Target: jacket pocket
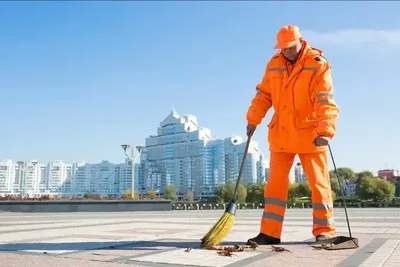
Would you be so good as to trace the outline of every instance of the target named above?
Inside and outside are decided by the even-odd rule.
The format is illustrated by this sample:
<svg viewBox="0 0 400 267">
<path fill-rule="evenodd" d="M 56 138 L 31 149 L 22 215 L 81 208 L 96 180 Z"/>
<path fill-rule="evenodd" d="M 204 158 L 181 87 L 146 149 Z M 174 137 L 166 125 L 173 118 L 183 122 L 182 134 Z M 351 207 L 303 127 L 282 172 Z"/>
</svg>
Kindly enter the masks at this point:
<svg viewBox="0 0 400 267">
<path fill-rule="evenodd" d="M 277 121 L 278 116 L 275 114 L 274 114 L 270 122 L 267 126 L 269 129 L 273 129 Z"/>
<path fill-rule="evenodd" d="M 316 119 L 313 113 L 312 115 L 308 116 L 296 116 L 296 128 L 298 129 L 315 128 L 316 128 Z"/>
</svg>

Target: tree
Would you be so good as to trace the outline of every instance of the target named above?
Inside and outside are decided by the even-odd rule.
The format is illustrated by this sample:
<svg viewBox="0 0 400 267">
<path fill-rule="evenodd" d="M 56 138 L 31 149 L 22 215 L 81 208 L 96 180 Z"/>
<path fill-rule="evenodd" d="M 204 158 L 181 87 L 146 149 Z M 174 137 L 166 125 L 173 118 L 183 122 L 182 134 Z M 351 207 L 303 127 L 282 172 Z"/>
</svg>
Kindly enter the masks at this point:
<svg viewBox="0 0 400 267">
<path fill-rule="evenodd" d="M 395 197 L 395 188 L 396 190 L 395 184 L 392 183 L 384 179 L 378 178 L 376 178 L 375 200 L 375 201 L 380 202 L 388 202 L 392 201 Z"/>
<path fill-rule="evenodd" d="M 329 174 L 331 186 L 331 190 L 335 192 L 338 192 L 340 189 L 339 183 L 338 182 L 337 177 L 334 171 L 330 171 Z M 343 181 L 342 179 L 341 182 Z"/>
<path fill-rule="evenodd" d="M 396 197 L 400 197 L 400 182 L 396 182 L 395 185 L 395 195 Z"/>
<path fill-rule="evenodd" d="M 187 201 L 189 202 L 193 202 L 194 200 L 194 193 L 192 192 L 187 192 L 185 196 Z"/>
<path fill-rule="evenodd" d="M 90 190 L 86 193 L 85 193 L 83 197 L 86 199 L 90 199 L 94 198 L 94 195 L 92 191 Z"/>
<path fill-rule="evenodd" d="M 224 204 L 225 203 L 224 199 L 220 196 L 217 195 L 215 199 L 215 202 L 218 204 Z"/>
<path fill-rule="evenodd" d="M 356 174 L 357 179 L 360 180 L 361 178 L 368 177 L 374 177 L 373 173 L 367 170 L 360 172 Z"/>
<path fill-rule="evenodd" d="M 336 199 L 336 194 L 333 190 L 332 192 L 332 201 L 335 201 Z"/>
<path fill-rule="evenodd" d="M 341 167 L 336 169 L 341 179 L 342 178 L 344 180 L 349 180 L 355 177 L 356 177 L 355 173 L 351 168 L 345 167 Z"/>
<path fill-rule="evenodd" d="M 395 197 L 396 186 L 392 183 L 383 179 L 376 177 L 362 177 L 357 185 L 356 190 L 357 194 L 361 199 L 366 200 L 371 200 L 379 202 L 388 202 L 394 199 Z"/>
<path fill-rule="evenodd" d="M 216 193 L 217 196 L 216 201 L 219 203 L 224 202 L 230 202 L 233 197 L 234 190 L 236 185 L 232 183 L 230 183 L 221 186 L 217 188 Z M 241 183 L 240 182 L 237 194 L 237 203 L 245 203 L 247 195 L 247 191 L 245 186 Z"/>
<path fill-rule="evenodd" d="M 374 178 L 366 177 L 362 177 L 358 182 L 356 188 L 356 193 L 360 198 L 361 199 L 366 200 L 370 200 L 374 198 Z"/>
<path fill-rule="evenodd" d="M 247 188 L 247 195 L 246 202 L 253 203 L 264 203 L 264 195 L 265 183 L 257 183 L 255 184 L 250 184 Z"/>
<path fill-rule="evenodd" d="M 172 184 L 170 185 L 166 185 L 164 188 L 164 195 L 166 199 L 175 200 L 178 198 L 177 195 L 176 189 L 176 185 Z"/>
<path fill-rule="evenodd" d="M 338 171 L 340 181 L 343 187 L 343 184 L 344 186 L 346 180 L 350 182 L 354 181 L 356 178 L 356 176 L 354 172 L 351 168 L 345 167 L 339 167 L 341 168 L 337 168 L 337 173 Z M 336 193 L 338 193 L 341 189 L 339 185 L 338 178 L 333 170 L 331 170 L 330 172 L 329 170 L 329 174 L 331 185 L 331 189 Z"/>
<path fill-rule="evenodd" d="M 311 191 L 309 187 L 309 184 L 307 182 L 303 182 L 298 185 L 298 196 L 301 197 L 311 197 Z"/>
<path fill-rule="evenodd" d="M 123 193 L 124 198 L 128 199 L 132 199 L 132 190 L 128 190 L 124 191 L 124 195 Z M 134 200 L 138 200 L 140 196 L 140 193 L 139 192 L 135 192 L 134 199 Z"/>
<path fill-rule="evenodd" d="M 147 192 L 147 198 L 148 198 L 152 200 L 154 200 L 156 197 L 156 192 L 152 190 L 151 190 Z"/>
<path fill-rule="evenodd" d="M 288 201 L 287 201 L 289 205 L 293 205 L 294 204 L 297 197 L 298 197 L 299 191 L 299 184 L 294 182 L 294 183 L 289 184 L 288 195 Z"/>
</svg>

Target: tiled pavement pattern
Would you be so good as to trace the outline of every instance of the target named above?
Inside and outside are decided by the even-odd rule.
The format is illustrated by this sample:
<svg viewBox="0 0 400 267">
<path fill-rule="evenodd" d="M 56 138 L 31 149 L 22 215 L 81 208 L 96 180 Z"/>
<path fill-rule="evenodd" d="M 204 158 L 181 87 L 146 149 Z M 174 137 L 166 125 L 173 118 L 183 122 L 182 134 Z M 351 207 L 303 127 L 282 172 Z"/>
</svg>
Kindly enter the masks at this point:
<svg viewBox="0 0 400 267">
<path fill-rule="evenodd" d="M 220 256 L 214 251 L 199 249 L 200 239 L 219 218 L 223 214 L 223 210 L 178 211 L 164 212 L 92 213 L 32 214 L 0 213 L 0 267 L 46 267 L 83 266 L 87 267 L 162 266 L 238 266 L 277 266 L 277 264 L 287 267 L 350 266 L 376 267 L 380 266 L 391 267 L 400 267 L 400 209 L 381 208 L 383 209 L 349 209 L 349 213 L 353 235 L 359 239 L 361 245 L 360 249 L 335 251 L 316 250 L 309 246 L 313 238 L 311 234 L 312 216 L 310 209 L 290 209 L 286 212 L 282 246 L 292 252 L 272 252 L 270 246 L 262 247 L 258 249 L 235 253 L 232 257 Z M 258 233 L 262 209 L 254 210 L 238 210 L 233 230 L 224 243 L 227 245 L 244 244 L 247 239 Z M 339 235 L 348 235 L 343 209 L 336 208 L 335 217 Z M 190 247 L 191 251 L 185 252 Z"/>
</svg>

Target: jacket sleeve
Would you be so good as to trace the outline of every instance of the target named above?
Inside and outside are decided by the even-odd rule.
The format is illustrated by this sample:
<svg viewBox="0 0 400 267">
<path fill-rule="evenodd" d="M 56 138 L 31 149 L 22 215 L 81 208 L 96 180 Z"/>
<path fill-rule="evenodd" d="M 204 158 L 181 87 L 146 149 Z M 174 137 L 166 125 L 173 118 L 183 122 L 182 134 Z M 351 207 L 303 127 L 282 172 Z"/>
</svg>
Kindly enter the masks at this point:
<svg viewBox="0 0 400 267">
<path fill-rule="evenodd" d="M 333 87 L 331 73 L 331 68 L 328 62 L 324 61 L 316 74 L 316 80 L 314 105 L 317 118 L 316 131 L 319 136 L 326 136 L 330 138 L 334 137 L 336 129 L 336 125 L 339 112 L 338 107 L 333 97 Z"/>
<path fill-rule="evenodd" d="M 269 109 L 272 107 L 271 92 L 270 85 L 269 87 L 269 82 L 267 70 L 268 70 L 268 65 L 267 65 L 262 81 L 256 87 L 256 94 L 252 100 L 246 116 L 247 122 L 255 126 L 259 125 Z"/>
</svg>

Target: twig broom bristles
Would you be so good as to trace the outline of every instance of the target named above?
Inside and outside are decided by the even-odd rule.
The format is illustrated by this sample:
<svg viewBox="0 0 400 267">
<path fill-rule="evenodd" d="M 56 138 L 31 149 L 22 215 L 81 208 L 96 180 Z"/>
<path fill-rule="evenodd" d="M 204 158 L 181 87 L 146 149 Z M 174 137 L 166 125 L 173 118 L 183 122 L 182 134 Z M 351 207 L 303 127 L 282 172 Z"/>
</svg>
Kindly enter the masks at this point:
<svg viewBox="0 0 400 267">
<path fill-rule="evenodd" d="M 250 137 L 248 137 L 243 157 L 240 169 L 238 178 L 236 184 L 232 200 L 228 204 L 223 215 L 219 220 L 209 231 L 201 240 L 201 248 L 207 248 L 219 245 L 229 234 L 233 226 L 235 220 L 236 210 L 236 200 L 239 186 L 241 178 L 243 173 L 247 155 L 250 142 Z"/>
</svg>

